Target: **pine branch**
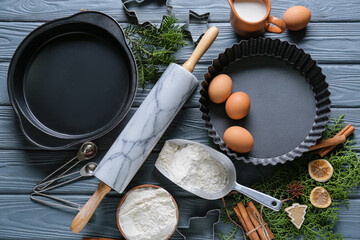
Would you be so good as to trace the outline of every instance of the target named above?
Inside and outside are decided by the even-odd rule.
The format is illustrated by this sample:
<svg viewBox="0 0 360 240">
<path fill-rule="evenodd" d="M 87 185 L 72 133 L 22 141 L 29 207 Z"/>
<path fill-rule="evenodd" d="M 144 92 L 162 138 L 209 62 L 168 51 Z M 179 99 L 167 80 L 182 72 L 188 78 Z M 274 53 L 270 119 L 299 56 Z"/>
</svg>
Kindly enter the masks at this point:
<svg viewBox="0 0 360 240">
<path fill-rule="evenodd" d="M 124 28 L 125 35 L 133 52 L 138 66 L 138 71 L 139 87 L 145 88 L 148 83 L 154 83 L 157 81 L 161 74 L 159 66 L 166 66 L 176 61 L 174 54 L 182 47 L 186 45 L 187 43 L 182 27 L 176 24 L 177 20 L 173 15 L 164 18 L 159 27 L 152 25 L 129 25 Z"/>
<path fill-rule="evenodd" d="M 344 145 L 336 148 L 330 156 L 326 157 L 328 161 L 332 164 L 334 171 L 332 178 L 328 181 L 324 183 L 315 182 L 308 174 L 308 162 L 319 157 L 313 153 L 308 153 L 293 161 L 280 165 L 274 166 L 274 174 L 270 179 L 264 180 L 260 183 L 251 187 L 279 199 L 286 199 L 290 197 L 286 190 L 293 181 L 300 181 L 305 187 L 303 190 L 304 195 L 295 201 L 308 206 L 304 223 L 299 231 L 290 221 L 286 213 L 283 209 L 291 205 L 291 202 L 285 202 L 283 208 L 278 212 L 265 208 L 263 211 L 265 221 L 268 223 L 276 239 L 295 239 L 301 237 L 304 239 L 343 239 L 342 235 L 333 232 L 333 227 L 338 219 L 339 209 L 339 205 L 342 203 L 348 206 L 349 198 L 354 188 L 358 186 L 360 182 L 360 163 L 356 152 L 357 148 L 352 140 L 348 139 Z M 309 196 L 312 189 L 317 186 L 321 186 L 327 189 L 332 199 L 332 203 L 330 207 L 323 209 L 316 208 L 310 202 Z M 323 134 L 324 139 L 329 138 L 335 135 L 345 126 L 343 115 L 331 120 Z M 251 200 L 241 194 L 233 194 L 226 199 L 230 202 L 226 204 L 230 211 L 237 202 Z"/>
</svg>

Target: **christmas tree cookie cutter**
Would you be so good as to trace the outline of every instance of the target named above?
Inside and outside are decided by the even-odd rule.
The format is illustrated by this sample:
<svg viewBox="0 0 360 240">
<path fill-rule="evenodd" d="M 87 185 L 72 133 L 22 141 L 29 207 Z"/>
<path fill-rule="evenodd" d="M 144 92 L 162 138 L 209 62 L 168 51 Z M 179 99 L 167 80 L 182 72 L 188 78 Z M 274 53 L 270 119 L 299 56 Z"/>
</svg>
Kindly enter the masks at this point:
<svg viewBox="0 0 360 240">
<path fill-rule="evenodd" d="M 189 218 L 187 225 L 183 227 L 177 227 L 176 232 L 184 238 L 184 240 L 189 239 L 194 239 L 195 237 L 190 235 L 192 235 L 195 231 L 192 229 L 197 226 L 195 225 L 200 225 L 204 230 L 209 229 L 209 225 L 211 225 L 212 231 L 212 238 L 207 238 L 206 236 L 206 239 L 210 239 L 214 240 L 215 238 L 215 226 L 220 222 L 221 210 L 219 209 L 213 209 L 208 211 L 204 217 L 199 217 L 197 216 Z M 205 239 L 203 236 L 201 237 Z"/>
<path fill-rule="evenodd" d="M 157 6 L 165 5 L 167 12 L 166 14 L 163 14 L 162 18 L 166 15 L 168 15 L 172 13 L 172 11 L 173 7 L 169 4 L 169 0 L 122 0 L 123 6 L 125 11 L 130 18 L 131 22 L 134 23 L 139 24 L 141 25 L 145 23 L 148 23 L 153 24 L 149 21 L 139 21 L 139 19 L 136 13 L 137 10 L 145 6 L 151 6 L 149 7 L 155 6 L 155 8 L 157 8 Z M 155 15 L 158 15 L 158 11 L 157 14 Z M 157 10 L 161 10 L 159 9 L 157 9 Z M 159 21 L 161 20 L 160 18 Z"/>
<path fill-rule="evenodd" d="M 153 22 L 140 20 L 136 12 L 144 6 L 148 6 L 152 8 L 156 8 L 162 5 L 165 5 L 166 11 L 163 13 L 161 21 L 165 17 L 173 13 L 173 6 L 169 5 L 169 0 L 122 0 L 124 10 L 129 17 L 130 22 L 144 26 L 149 25 L 155 26 Z M 205 13 L 203 14 L 199 14 L 193 11 L 194 10 L 189 10 L 189 14 L 187 22 L 183 24 L 179 23 L 183 28 L 189 39 L 196 45 L 200 40 L 202 36 L 207 30 L 209 27 L 210 12 Z M 201 34 L 192 34 L 193 30 L 197 30 Z M 195 28 L 193 25 L 193 23 L 199 23 Z"/>
</svg>

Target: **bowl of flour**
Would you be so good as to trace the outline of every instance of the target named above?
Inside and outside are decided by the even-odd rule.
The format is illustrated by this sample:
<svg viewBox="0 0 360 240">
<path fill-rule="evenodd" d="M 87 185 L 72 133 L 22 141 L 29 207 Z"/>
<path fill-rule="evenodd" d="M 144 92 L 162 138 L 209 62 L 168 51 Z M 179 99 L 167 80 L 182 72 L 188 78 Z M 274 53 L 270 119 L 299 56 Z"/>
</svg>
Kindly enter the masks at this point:
<svg viewBox="0 0 360 240">
<path fill-rule="evenodd" d="M 164 189 L 158 186 L 150 184 L 143 184 L 135 187 L 127 192 L 121 200 L 118 206 L 116 218 L 117 218 L 117 224 L 120 231 L 124 238 L 130 240 L 160 240 L 169 239 L 174 232 L 177 226 L 179 217 L 179 213 L 177 205 L 171 194 Z"/>
</svg>

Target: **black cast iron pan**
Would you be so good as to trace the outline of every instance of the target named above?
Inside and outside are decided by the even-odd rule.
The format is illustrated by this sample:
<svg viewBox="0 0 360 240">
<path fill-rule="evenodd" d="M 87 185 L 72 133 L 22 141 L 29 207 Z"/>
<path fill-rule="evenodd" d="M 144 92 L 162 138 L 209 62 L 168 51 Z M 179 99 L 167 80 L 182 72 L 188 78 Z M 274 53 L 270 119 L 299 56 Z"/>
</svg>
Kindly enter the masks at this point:
<svg viewBox="0 0 360 240">
<path fill-rule="evenodd" d="M 137 70 L 135 61 L 130 49 L 127 45 L 123 31 L 117 22 L 108 15 L 98 12 L 87 11 L 79 13 L 67 18 L 58 19 L 45 24 L 36 29 L 27 36 L 17 49 L 10 64 L 8 76 L 8 89 L 11 102 L 20 120 L 23 132 L 31 142 L 41 147 L 49 149 L 62 149 L 74 144 L 97 138 L 110 131 L 122 120 L 129 110 L 134 99 L 137 87 Z"/>
</svg>

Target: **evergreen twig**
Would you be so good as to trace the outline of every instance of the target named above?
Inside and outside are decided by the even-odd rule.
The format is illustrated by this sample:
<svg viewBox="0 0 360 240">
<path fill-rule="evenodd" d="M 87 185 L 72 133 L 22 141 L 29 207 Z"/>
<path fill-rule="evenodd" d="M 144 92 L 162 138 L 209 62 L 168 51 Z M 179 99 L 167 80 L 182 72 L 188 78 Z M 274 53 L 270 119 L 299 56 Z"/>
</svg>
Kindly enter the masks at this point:
<svg viewBox="0 0 360 240">
<path fill-rule="evenodd" d="M 341 203 L 348 207 L 349 197 L 355 187 L 359 186 L 360 180 L 360 164 L 354 143 L 350 138 L 346 143 L 338 147 L 329 155 L 325 158 L 332 164 L 334 171 L 332 178 L 328 181 L 324 183 L 317 182 L 310 177 L 308 173 L 308 162 L 320 157 L 314 153 L 307 153 L 291 162 L 284 164 L 275 166 L 273 176 L 259 184 L 252 186 L 255 189 L 280 199 L 286 199 L 290 197 L 287 191 L 288 185 L 295 181 L 300 181 L 305 187 L 303 190 L 304 196 L 300 196 L 300 198 L 295 201 L 308 206 L 304 223 L 299 231 L 291 222 L 284 209 L 292 204 L 292 201 L 287 201 L 279 212 L 264 208 L 263 212 L 265 220 L 271 229 L 276 239 L 294 239 L 298 238 L 309 239 L 344 239 L 341 234 L 333 232 L 333 228 L 338 218 Z M 312 205 L 309 198 L 311 190 L 317 186 L 321 186 L 327 189 L 332 199 L 332 203 L 330 207 L 323 209 L 317 208 Z M 330 122 L 323 134 L 323 138 L 329 138 L 335 135 L 344 127 L 343 120 L 343 115 Z M 228 204 L 228 208 L 232 214 L 231 210 L 237 202 L 243 201 L 247 202 L 249 199 L 240 194 L 233 194 L 227 198 Z M 226 222 L 230 222 L 225 213 L 222 213 L 222 219 Z M 227 236 L 225 233 L 221 236 Z"/>
<path fill-rule="evenodd" d="M 140 25 L 139 24 L 133 25 L 129 25 L 124 28 L 125 35 L 134 54 L 138 68 L 139 87 L 145 88 L 148 83 L 155 83 L 161 75 L 161 72 L 159 66 L 165 66 L 176 61 L 176 59 L 174 55 L 179 49 L 187 44 L 186 37 L 182 27 L 176 24 L 177 19 L 172 15 L 164 17 L 159 27 L 150 24 Z"/>
</svg>

